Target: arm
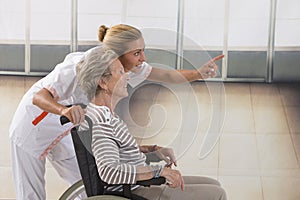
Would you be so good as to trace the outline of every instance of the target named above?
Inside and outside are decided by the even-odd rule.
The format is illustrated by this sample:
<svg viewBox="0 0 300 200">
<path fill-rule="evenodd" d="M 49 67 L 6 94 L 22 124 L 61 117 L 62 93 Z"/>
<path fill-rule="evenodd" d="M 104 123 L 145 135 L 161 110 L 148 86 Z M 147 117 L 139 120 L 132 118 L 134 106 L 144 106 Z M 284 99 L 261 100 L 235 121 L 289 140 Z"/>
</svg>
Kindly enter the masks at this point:
<svg viewBox="0 0 300 200">
<path fill-rule="evenodd" d="M 45 111 L 59 115 L 62 115 L 64 109 L 66 109 L 66 107 L 58 103 L 54 100 L 54 98 L 50 92 L 50 91 L 44 88 L 42 89 L 34 95 L 32 103 L 40 108 Z"/>
<path fill-rule="evenodd" d="M 134 165 L 128 162 L 120 162 L 121 158 L 119 153 L 119 147 L 114 139 L 111 138 L 111 136 L 103 136 L 113 131 L 113 128 L 109 125 L 106 124 L 104 125 L 99 124 L 99 125 L 93 127 L 93 131 L 92 150 L 94 155 L 98 170 L 99 175 L 103 181 L 109 184 L 134 184 L 138 181 L 143 180 L 147 180 L 152 178 L 152 170 L 150 166 L 140 166 Z"/>
<path fill-rule="evenodd" d="M 167 181 L 168 186 L 172 188 L 175 188 L 180 187 L 183 192 L 184 188 L 184 181 L 182 176 L 180 172 L 177 170 L 172 169 L 168 167 L 164 167 L 161 172 L 160 175 L 161 177 L 165 177 Z M 137 170 L 137 180 L 147 180 L 153 178 L 153 175 L 151 171 L 152 170 L 150 166 L 145 166 L 147 167 L 138 167 Z"/>
<path fill-rule="evenodd" d="M 77 124 L 83 121 L 85 112 L 80 106 L 75 106 L 69 107 L 69 108 L 65 106 L 60 104 L 56 101 L 55 101 L 53 96 L 50 91 L 45 88 L 43 88 L 38 92 L 34 95 L 32 103 L 37 106 L 43 110 L 47 112 L 53 113 L 58 115 L 65 116 L 74 124 Z"/>
<path fill-rule="evenodd" d="M 159 82 L 178 83 L 189 82 L 194 81 L 200 79 L 204 79 L 213 77 L 217 76 L 217 74 L 218 66 L 214 63 L 217 61 L 223 58 L 224 56 L 225 55 L 220 55 L 216 57 L 214 57 L 214 58 L 203 65 L 198 69 L 192 70 L 170 70 L 155 68 L 153 68 L 150 74 L 147 79 L 153 81 Z"/>
<path fill-rule="evenodd" d="M 104 135 L 111 133 L 113 129 L 109 124 L 102 125 L 98 124 L 97 126 L 94 126 L 93 131 L 92 150 L 95 157 L 99 175 L 103 181 L 109 184 L 134 184 L 138 181 L 147 180 L 154 178 L 153 170 L 158 168 L 155 166 L 151 166 L 133 165 L 127 162 L 122 164 L 120 161 L 119 147 L 114 139 L 113 139 Z M 178 185 L 182 185 L 180 175 L 179 171 L 175 170 L 166 167 L 161 170 L 161 175 L 167 178 L 170 182 L 174 183 L 173 187 L 178 187 Z"/>
</svg>

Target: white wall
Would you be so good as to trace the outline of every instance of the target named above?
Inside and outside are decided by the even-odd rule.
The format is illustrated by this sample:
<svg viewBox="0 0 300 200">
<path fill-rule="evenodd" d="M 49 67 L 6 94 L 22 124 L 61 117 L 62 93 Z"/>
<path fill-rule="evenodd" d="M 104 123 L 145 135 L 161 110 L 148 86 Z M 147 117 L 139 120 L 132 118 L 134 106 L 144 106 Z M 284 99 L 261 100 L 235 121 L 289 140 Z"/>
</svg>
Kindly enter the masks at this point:
<svg viewBox="0 0 300 200">
<path fill-rule="evenodd" d="M 157 48 L 174 51 L 176 47 L 178 26 L 179 22 L 178 14 L 180 2 L 184 2 L 183 11 L 183 30 L 184 38 L 182 47 L 183 51 L 204 49 L 215 53 L 228 52 L 228 58 L 224 64 L 224 71 L 233 70 L 235 77 L 242 75 L 254 78 L 247 73 L 252 70 L 251 58 L 249 51 L 256 54 L 260 59 L 261 66 L 256 66 L 261 71 L 254 76 L 261 79 L 265 76 L 269 34 L 270 11 L 272 2 L 277 2 L 277 10 L 275 28 L 275 51 L 289 51 L 300 52 L 300 0 L 171 0 L 78 0 L 78 44 L 88 46 L 97 45 L 97 28 L 103 24 L 109 26 L 121 23 L 130 24 L 142 30 L 146 44 L 146 48 Z M 68 47 L 71 43 L 72 28 L 71 23 L 72 14 L 71 5 L 72 0 L 0 0 L 0 54 L 5 55 L 17 51 L 8 49 L 4 44 L 20 44 L 18 47 L 14 46 L 10 49 L 18 48 L 19 58 L 25 58 L 25 69 L 41 67 L 32 65 L 38 63 L 42 56 L 47 56 L 56 63 L 61 59 L 55 53 L 63 56 L 70 51 Z M 7 70 L 13 66 L 12 71 L 17 71 L 24 66 L 22 60 L 17 62 L 18 66 L 4 55 L 4 60 L 0 61 L 0 69 Z M 25 40 L 28 47 L 28 39 L 30 44 L 36 44 L 37 53 L 44 55 L 34 56 L 34 48 L 25 48 Z M 59 53 L 52 48 L 46 49 L 47 45 L 56 45 L 63 50 Z M 299 66 L 296 58 L 294 63 L 288 65 L 294 65 L 297 74 Z M 240 53 L 243 53 L 243 63 L 239 62 Z M 51 49 L 55 58 L 49 57 Z M 247 70 L 236 73 L 239 68 Z M 277 68 L 282 68 L 282 66 L 275 63 Z M 29 59 L 36 61 L 30 63 Z M 45 48 L 43 52 L 38 50 Z M 196 54 L 195 59 L 199 59 Z M 47 68 L 48 64 L 42 69 Z M 298 58 L 298 55 L 292 57 Z"/>
<path fill-rule="evenodd" d="M 298 0 L 277 0 L 277 7 L 276 26 L 276 30 L 275 45 L 279 47 L 290 46 L 294 47 L 296 46 L 300 47 L 300 1 Z"/>
<path fill-rule="evenodd" d="M 195 45 L 206 46 L 223 46 L 224 30 L 225 0 L 213 0 L 207 1 L 189 0 L 185 2 L 185 7 L 184 14 L 185 18 L 184 23 L 184 32 L 185 38 L 184 45 L 187 49 Z"/>
<path fill-rule="evenodd" d="M 24 40 L 25 38 L 25 1 L 11 0 L 0 0 L 0 25 L 1 29 L 0 34 L 0 40 Z"/>
<path fill-rule="evenodd" d="M 71 8 L 70 10 L 71 5 L 69 0 L 30 0 L 31 4 L 30 11 L 30 36 L 31 40 L 70 40 L 71 30 L 70 26 L 71 18 Z"/>
<path fill-rule="evenodd" d="M 184 7 L 184 35 L 195 43 L 206 46 L 223 46 L 224 42 L 224 31 L 228 28 L 228 43 L 229 47 L 241 47 L 245 46 L 254 47 L 267 47 L 270 9 L 271 0 L 201 0 L 186 0 Z M 170 0 L 100 0 L 78 0 L 78 36 L 79 40 L 90 41 L 97 41 L 97 27 L 103 24 L 109 26 L 120 23 L 128 23 L 143 29 L 155 28 L 171 32 L 176 32 L 177 28 L 177 23 L 178 1 Z M 71 0 L 33 0 L 29 1 L 9 0 L 0 0 L 0 40 L 25 40 L 26 20 L 28 16 L 30 20 L 30 36 L 31 40 L 52 40 L 50 41 L 70 40 L 71 30 Z M 276 46 L 300 46 L 300 41 L 299 37 L 300 33 L 300 0 L 277 0 L 276 31 L 276 35 L 275 42 Z M 175 41 L 175 37 L 152 37 L 148 44 L 174 45 Z M 25 11 L 27 2 L 30 2 L 29 9 L 30 15 L 26 16 Z M 226 19 L 226 9 L 228 8 L 229 17 L 228 26 L 224 24 Z"/>
<path fill-rule="evenodd" d="M 230 0 L 229 11 L 229 21 L 228 40 L 228 44 L 229 48 L 232 47 L 241 47 L 245 46 L 254 47 L 266 47 L 268 43 L 268 36 L 269 30 L 268 30 L 270 7 L 270 0 L 250 0 L 252 1 L 244 0 Z"/>
</svg>

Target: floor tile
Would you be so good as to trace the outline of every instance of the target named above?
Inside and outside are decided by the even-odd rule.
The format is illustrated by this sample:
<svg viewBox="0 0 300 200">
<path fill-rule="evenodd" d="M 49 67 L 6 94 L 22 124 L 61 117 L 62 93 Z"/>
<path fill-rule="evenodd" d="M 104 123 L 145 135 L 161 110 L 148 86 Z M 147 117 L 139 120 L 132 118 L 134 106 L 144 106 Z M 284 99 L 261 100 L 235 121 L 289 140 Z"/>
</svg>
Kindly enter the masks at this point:
<svg viewBox="0 0 300 200">
<path fill-rule="evenodd" d="M 286 114 L 289 127 L 291 132 L 296 132 L 300 130 L 300 106 L 287 106 L 285 107 L 286 111 Z"/>
<path fill-rule="evenodd" d="M 263 106 L 254 106 L 253 110 L 254 112 L 255 129 L 258 133 L 262 132 L 267 133 L 278 133 L 289 132 L 289 129 L 284 109 L 282 106 L 267 106 L 269 107 Z"/>
<path fill-rule="evenodd" d="M 0 92 L 1 94 L 5 94 L 7 95 L 3 95 L 2 98 L 19 98 L 23 96 L 24 94 L 24 86 L 25 82 L 24 81 L 24 77 L 6 76 L 0 76 Z"/>
<path fill-rule="evenodd" d="M 202 144 L 204 141 L 204 135 L 196 135 L 196 137 L 191 140 L 186 140 L 184 143 L 184 149 L 182 146 L 179 154 L 178 152 L 178 158 L 179 158 L 178 162 L 182 165 L 186 166 L 188 165 L 193 166 L 197 166 L 200 168 L 208 169 L 212 168 L 213 169 L 217 169 L 219 165 L 219 143 L 216 144 L 209 155 L 208 156 L 204 158 L 200 158 L 200 152 Z M 185 137 L 183 134 L 183 138 Z"/>
<path fill-rule="evenodd" d="M 170 104 L 162 102 L 155 102 L 151 108 L 149 110 L 149 115 L 151 119 L 151 124 L 149 124 L 149 127 L 155 127 L 155 128 L 159 127 L 163 127 L 165 128 L 178 130 L 178 129 L 183 127 L 185 123 L 189 123 L 189 121 L 185 108 L 186 106 L 182 107 L 182 105 L 174 104 Z"/>
<path fill-rule="evenodd" d="M 285 106 L 300 106 L 300 83 L 280 83 L 282 84 L 278 84 L 279 90 L 280 90 L 280 94 L 282 101 Z"/>
<path fill-rule="evenodd" d="M 300 199 L 300 193 L 299 188 L 300 182 L 300 178 L 295 178 L 289 177 L 285 178 L 269 177 L 262 177 L 262 184 L 263 188 L 264 200 L 296 200 Z"/>
<path fill-rule="evenodd" d="M 269 105 L 276 106 L 281 106 L 282 104 L 278 87 L 276 84 L 255 83 L 252 83 L 250 84 L 251 94 L 252 104 L 254 105 L 258 105 L 263 106 L 261 105 L 271 106 Z"/>
<path fill-rule="evenodd" d="M 226 119 L 224 123 L 224 132 L 243 133 L 252 133 L 255 131 L 254 120 L 254 115 L 252 109 L 246 109 L 232 108 L 226 110 Z"/>
<path fill-rule="evenodd" d="M 260 177 L 236 176 L 221 176 L 219 179 L 223 187 L 227 193 L 227 198 L 230 200 L 264 200 L 261 186 L 261 182 Z"/>
<path fill-rule="evenodd" d="M 243 109 L 251 109 L 251 102 L 250 87 L 248 83 L 226 83 L 225 86 L 226 102 L 226 106 Z"/>
<path fill-rule="evenodd" d="M 193 90 L 194 88 L 194 93 L 190 96 L 195 97 L 196 97 L 200 103 L 211 104 L 220 105 L 224 105 L 226 102 L 226 91 L 223 83 L 207 82 L 197 82 L 192 84 Z"/>
<path fill-rule="evenodd" d="M 267 135 L 257 135 L 258 152 L 259 156 L 260 164 L 262 169 L 297 169 L 299 168 L 294 148 L 291 139 L 290 135 L 269 135 L 265 134 Z"/>
<path fill-rule="evenodd" d="M 300 169 L 298 168 L 289 168 L 291 169 L 283 168 L 277 168 L 279 169 L 272 168 L 274 169 L 268 168 L 262 168 L 260 171 L 260 176 L 269 177 L 275 177 L 280 178 L 285 177 L 283 178 L 289 177 L 296 178 L 300 178 Z"/>
<path fill-rule="evenodd" d="M 299 167 L 300 165 L 300 131 L 298 132 L 293 132 L 292 131 L 291 136 L 293 143 L 294 147 L 297 157 Z"/>
<path fill-rule="evenodd" d="M 259 164 L 258 155 L 255 135 L 226 134 L 227 135 L 222 135 L 220 139 L 220 163 L 219 167 L 221 168 L 234 169 L 259 169 Z"/>
</svg>

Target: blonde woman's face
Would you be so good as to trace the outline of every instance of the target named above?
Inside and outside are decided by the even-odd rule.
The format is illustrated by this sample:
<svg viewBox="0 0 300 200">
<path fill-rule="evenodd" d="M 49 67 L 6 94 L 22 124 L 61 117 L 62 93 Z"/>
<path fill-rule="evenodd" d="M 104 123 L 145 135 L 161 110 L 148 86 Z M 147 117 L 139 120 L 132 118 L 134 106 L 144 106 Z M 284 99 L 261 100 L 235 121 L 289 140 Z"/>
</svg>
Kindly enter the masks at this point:
<svg viewBox="0 0 300 200">
<path fill-rule="evenodd" d="M 140 39 L 133 41 L 129 44 L 129 51 L 120 57 L 119 59 L 123 65 L 124 67 L 125 72 L 131 71 L 135 73 L 138 73 L 141 68 L 142 63 L 146 61 L 146 56 L 145 58 L 144 50 L 145 46 L 144 39 L 141 37 Z"/>
</svg>

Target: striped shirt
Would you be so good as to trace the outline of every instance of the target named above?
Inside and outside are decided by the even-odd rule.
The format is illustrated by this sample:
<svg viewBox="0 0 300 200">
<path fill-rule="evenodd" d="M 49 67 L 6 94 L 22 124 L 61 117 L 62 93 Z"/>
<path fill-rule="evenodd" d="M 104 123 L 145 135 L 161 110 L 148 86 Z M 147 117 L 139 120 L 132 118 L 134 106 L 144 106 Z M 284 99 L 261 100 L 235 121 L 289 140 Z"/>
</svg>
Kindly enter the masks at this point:
<svg viewBox="0 0 300 200">
<path fill-rule="evenodd" d="M 118 116 L 111 113 L 109 108 L 105 106 L 100 106 L 90 103 L 87 107 L 87 111 L 86 115 L 91 118 L 93 125 L 92 143 L 91 146 L 96 162 L 100 178 L 105 182 L 109 184 L 135 184 L 137 176 L 137 166 L 145 166 L 146 156 L 139 149 L 139 147 L 134 137 L 130 134 L 127 126 Z M 80 125 L 80 130 L 84 130 L 88 129 L 88 125 L 86 122 Z"/>
</svg>

